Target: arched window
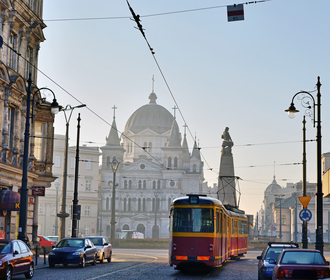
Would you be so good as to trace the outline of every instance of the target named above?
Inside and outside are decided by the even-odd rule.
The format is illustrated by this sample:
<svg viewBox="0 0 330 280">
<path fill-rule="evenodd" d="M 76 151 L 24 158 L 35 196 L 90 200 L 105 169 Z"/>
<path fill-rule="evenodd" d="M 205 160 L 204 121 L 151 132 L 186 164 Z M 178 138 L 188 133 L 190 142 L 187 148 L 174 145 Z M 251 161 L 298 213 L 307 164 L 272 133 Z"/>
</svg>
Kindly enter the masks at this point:
<svg viewBox="0 0 330 280">
<path fill-rule="evenodd" d="M 126 198 L 124 198 L 123 201 L 123 211 L 127 211 L 126 208 Z"/>
<path fill-rule="evenodd" d="M 110 208 L 110 200 L 108 196 L 106 199 L 106 210 L 109 210 Z M 103 208 L 103 207 L 102 206 L 102 208 Z"/>
<path fill-rule="evenodd" d="M 160 180 L 158 180 L 157 183 L 157 189 L 160 189 Z"/>
<path fill-rule="evenodd" d="M 143 189 L 146 189 L 146 180 L 143 180 Z"/>
<path fill-rule="evenodd" d="M 153 184 L 153 189 L 156 189 L 156 181 L 154 179 Z"/>
<path fill-rule="evenodd" d="M 123 224 L 122 230 L 129 230 L 129 225 L 125 224 L 124 226 Z"/>
<path fill-rule="evenodd" d="M 145 198 L 143 198 L 143 202 L 142 205 L 143 203 L 142 208 L 143 212 L 147 211 L 146 210 L 146 202 Z"/>
<path fill-rule="evenodd" d="M 138 182 L 138 188 L 141 189 L 142 187 L 142 181 L 140 179 Z"/>
<path fill-rule="evenodd" d="M 145 148 L 143 149 L 147 151 L 148 145 L 147 147 L 147 142 L 144 142 L 143 148 Z"/>
<path fill-rule="evenodd" d="M 128 210 L 130 213 L 131 209 L 131 198 L 128 198 Z"/>
<path fill-rule="evenodd" d="M 178 158 L 176 157 L 174 157 L 174 167 L 177 168 L 178 166 Z"/>
<path fill-rule="evenodd" d="M 124 180 L 124 189 L 128 188 L 127 187 L 127 180 Z"/>
<path fill-rule="evenodd" d="M 145 226 L 142 224 L 138 224 L 137 229 L 138 232 L 145 234 Z"/>
<path fill-rule="evenodd" d="M 193 166 L 193 172 L 196 172 L 197 167 L 195 163 Z"/>
<path fill-rule="evenodd" d="M 141 198 L 138 198 L 138 212 L 141 212 Z"/>
<path fill-rule="evenodd" d="M 170 210 L 171 202 L 172 204 L 172 199 L 170 198 L 168 198 L 168 210 Z"/>
<path fill-rule="evenodd" d="M 152 142 L 149 142 L 149 152 L 153 151 L 152 150 Z"/>
<path fill-rule="evenodd" d="M 171 167 L 171 157 L 168 157 L 168 167 Z"/>
<path fill-rule="evenodd" d="M 157 198 L 156 201 L 157 205 L 156 203 L 157 211 L 161 210 L 160 209 L 160 198 Z"/>
<path fill-rule="evenodd" d="M 129 180 L 129 189 L 133 188 L 132 187 L 132 180 Z"/>
</svg>

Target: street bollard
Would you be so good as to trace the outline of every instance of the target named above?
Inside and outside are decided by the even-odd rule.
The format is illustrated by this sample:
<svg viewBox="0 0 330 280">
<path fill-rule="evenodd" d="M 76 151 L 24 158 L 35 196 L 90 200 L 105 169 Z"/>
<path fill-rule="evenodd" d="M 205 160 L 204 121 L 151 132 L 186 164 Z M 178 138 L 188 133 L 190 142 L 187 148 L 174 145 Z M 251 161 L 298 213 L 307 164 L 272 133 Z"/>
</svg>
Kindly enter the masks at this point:
<svg viewBox="0 0 330 280">
<path fill-rule="evenodd" d="M 46 264 L 46 249 L 47 248 L 43 247 L 44 255 L 44 264 Z"/>
<path fill-rule="evenodd" d="M 39 250 L 38 245 L 36 245 L 35 248 L 35 265 L 37 265 L 38 261 L 38 248 Z"/>
</svg>

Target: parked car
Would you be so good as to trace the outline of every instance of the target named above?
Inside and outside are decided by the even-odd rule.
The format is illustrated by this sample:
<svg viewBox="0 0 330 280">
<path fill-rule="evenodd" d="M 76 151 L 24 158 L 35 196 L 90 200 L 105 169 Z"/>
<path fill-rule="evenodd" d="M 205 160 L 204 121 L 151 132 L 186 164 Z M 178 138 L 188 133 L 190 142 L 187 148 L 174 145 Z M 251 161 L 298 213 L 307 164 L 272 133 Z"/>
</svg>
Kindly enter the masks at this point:
<svg viewBox="0 0 330 280">
<path fill-rule="evenodd" d="M 51 240 L 45 236 L 39 235 L 38 234 L 37 239 L 36 239 L 40 246 L 45 247 L 52 247 L 56 245 L 56 241 Z"/>
<path fill-rule="evenodd" d="M 0 279 L 12 279 L 12 275 L 25 274 L 25 277 L 29 279 L 33 277 L 34 273 L 34 268 L 33 255 L 29 248 L 23 241 L 19 240 L 12 240 L 0 239 Z"/>
<path fill-rule="evenodd" d="M 292 249 L 290 250 L 284 249 L 280 255 L 279 255 L 277 263 L 274 268 L 272 274 L 272 279 L 274 280 L 297 279 L 322 279 L 329 278 L 330 276 L 329 262 L 327 262 L 322 254 L 319 250 L 311 249 Z M 270 261 L 275 263 L 275 260 Z"/>
<path fill-rule="evenodd" d="M 56 242 L 57 245 L 58 242 L 58 236 L 47 236 L 48 239 Z"/>
<path fill-rule="evenodd" d="M 90 263 L 95 266 L 96 262 L 97 250 L 91 240 L 87 238 L 63 238 L 56 246 L 56 247 L 51 250 L 48 257 L 49 263 L 49 267 L 52 268 L 57 264 L 62 264 L 65 266 L 69 264 L 77 264 L 81 267 L 85 267 L 86 263 Z"/>
<path fill-rule="evenodd" d="M 97 254 L 97 260 L 101 262 L 99 263 L 103 263 L 105 258 L 109 262 L 111 262 L 112 252 L 112 246 L 110 243 L 108 238 L 104 236 L 89 236 L 88 238 L 93 242 L 98 251 Z"/>
<path fill-rule="evenodd" d="M 258 265 L 258 280 L 262 280 L 271 279 L 272 277 L 272 273 L 277 258 L 282 251 L 287 248 L 299 248 L 299 246 L 297 243 L 289 242 L 269 242 L 267 248 L 264 249 L 261 255 L 256 258 L 259 260 Z M 274 260 L 275 262 L 269 262 L 269 260 Z"/>
</svg>

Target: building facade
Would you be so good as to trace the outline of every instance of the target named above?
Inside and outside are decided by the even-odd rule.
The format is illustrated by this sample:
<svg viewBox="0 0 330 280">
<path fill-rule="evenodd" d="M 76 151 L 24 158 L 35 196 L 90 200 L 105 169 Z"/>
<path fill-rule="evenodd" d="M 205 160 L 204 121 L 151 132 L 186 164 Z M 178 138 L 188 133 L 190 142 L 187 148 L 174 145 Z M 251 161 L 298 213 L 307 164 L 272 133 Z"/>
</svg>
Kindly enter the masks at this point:
<svg viewBox="0 0 330 280">
<path fill-rule="evenodd" d="M 182 138 L 176 119 L 169 111 L 156 102 L 157 96 L 153 91 L 149 96 L 149 103 L 137 109 L 129 118 L 120 139 L 118 133 L 114 116 L 109 135 L 106 139 L 106 145 L 102 147 L 102 164 L 100 172 L 101 192 L 101 226 L 103 234 L 110 236 L 111 228 L 111 206 L 114 183 L 113 178 L 112 162 L 115 158 L 120 164 L 116 172 L 115 191 L 115 211 L 116 233 L 117 239 L 123 230 L 133 230 L 143 233 L 145 238 L 169 238 L 169 214 L 171 202 L 176 198 L 191 193 L 205 193 L 209 191 L 204 181 L 203 170 L 203 164 L 196 141 L 190 153 L 185 132 Z"/>
<path fill-rule="evenodd" d="M 98 191 L 99 169 L 99 159 L 100 153 L 98 147 L 79 146 L 78 199 L 78 205 L 81 205 L 80 219 L 78 222 L 78 235 L 83 236 L 96 235 L 98 228 L 98 210 L 99 200 Z M 53 172 L 57 179 L 52 183 L 50 188 L 46 192 L 45 196 L 39 198 L 38 211 L 39 216 L 38 233 L 46 236 L 58 235 L 59 219 L 56 214 L 60 212 L 60 204 L 62 192 L 65 140 L 65 136 L 56 134 L 54 142 L 54 160 Z M 68 148 L 67 169 L 67 184 L 66 207 L 66 211 L 69 215 L 65 222 L 65 237 L 71 237 L 72 231 L 72 204 L 75 181 L 75 179 L 76 145 Z"/>
<path fill-rule="evenodd" d="M 0 237 L 5 238 L 17 238 L 19 219 L 20 196 L 19 192 L 22 182 L 22 172 L 24 148 L 24 135 L 26 119 L 27 99 L 26 81 L 31 77 L 31 111 L 30 141 L 29 146 L 27 184 L 28 190 L 27 223 L 26 233 L 28 238 L 32 239 L 33 227 L 36 231 L 37 218 L 36 211 L 36 203 L 37 197 L 32 197 L 32 187 L 50 188 L 51 182 L 55 179 L 52 175 L 53 127 L 54 117 L 51 112 L 50 104 L 37 88 L 37 80 L 38 53 L 40 45 L 45 39 L 42 31 L 46 26 L 42 19 L 42 0 L 11 1 L 5 0 L 0 2 L 0 35 L 3 41 L 0 51 L 0 168 L 1 175 L 0 180 Z"/>
</svg>

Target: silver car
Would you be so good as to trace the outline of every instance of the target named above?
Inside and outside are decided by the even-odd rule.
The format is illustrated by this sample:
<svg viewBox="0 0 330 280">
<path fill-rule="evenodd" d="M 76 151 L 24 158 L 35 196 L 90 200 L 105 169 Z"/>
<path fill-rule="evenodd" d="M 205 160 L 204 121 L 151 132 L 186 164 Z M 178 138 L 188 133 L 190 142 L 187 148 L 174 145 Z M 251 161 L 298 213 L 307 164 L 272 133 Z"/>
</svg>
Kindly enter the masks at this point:
<svg viewBox="0 0 330 280">
<path fill-rule="evenodd" d="M 112 246 L 109 242 L 109 240 L 107 237 L 103 236 L 89 236 L 88 238 L 92 241 L 97 249 L 97 260 L 101 263 L 103 263 L 105 258 L 109 262 L 111 262 L 112 252 Z"/>
</svg>

